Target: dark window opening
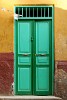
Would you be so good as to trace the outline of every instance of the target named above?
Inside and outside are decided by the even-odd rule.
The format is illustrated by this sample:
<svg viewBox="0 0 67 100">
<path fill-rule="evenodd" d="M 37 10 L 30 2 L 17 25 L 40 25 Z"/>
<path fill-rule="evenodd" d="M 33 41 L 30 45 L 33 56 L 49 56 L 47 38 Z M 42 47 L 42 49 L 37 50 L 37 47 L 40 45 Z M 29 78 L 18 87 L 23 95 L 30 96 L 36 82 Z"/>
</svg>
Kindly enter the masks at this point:
<svg viewBox="0 0 67 100">
<path fill-rule="evenodd" d="M 50 7 L 49 10 L 49 17 L 52 17 L 52 7 Z"/>
<path fill-rule="evenodd" d="M 38 17 L 41 17 L 41 8 L 38 8 Z"/>
<path fill-rule="evenodd" d="M 18 14 L 18 8 L 16 6 L 16 14 Z"/>
<path fill-rule="evenodd" d="M 48 17 L 48 7 L 46 7 L 45 10 L 45 17 Z"/>
<path fill-rule="evenodd" d="M 29 8 L 30 13 L 30 17 L 33 17 L 33 8 Z"/>
<path fill-rule="evenodd" d="M 44 8 L 42 8 L 42 17 L 44 17 Z"/>
<path fill-rule="evenodd" d="M 27 8 L 27 17 L 29 17 L 29 8 Z"/>
<path fill-rule="evenodd" d="M 16 7 L 15 12 L 17 14 L 19 14 L 19 17 L 52 17 L 52 7 Z"/>
<path fill-rule="evenodd" d="M 26 17 L 26 8 L 23 8 L 23 17 Z"/>
<path fill-rule="evenodd" d="M 34 17 L 37 17 L 37 8 L 34 8 Z"/>
<path fill-rule="evenodd" d="M 18 7 L 19 16 L 22 17 L 22 7 L 20 7 L 19 9 Z"/>
</svg>

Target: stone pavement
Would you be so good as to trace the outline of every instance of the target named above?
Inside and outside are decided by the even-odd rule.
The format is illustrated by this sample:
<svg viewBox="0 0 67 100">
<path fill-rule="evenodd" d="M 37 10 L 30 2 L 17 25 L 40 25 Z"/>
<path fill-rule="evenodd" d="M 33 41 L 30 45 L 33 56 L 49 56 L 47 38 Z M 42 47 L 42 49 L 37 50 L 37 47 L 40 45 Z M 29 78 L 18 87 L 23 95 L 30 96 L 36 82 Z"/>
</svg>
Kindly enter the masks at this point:
<svg viewBox="0 0 67 100">
<path fill-rule="evenodd" d="M 0 96 L 0 100 L 63 100 L 61 98 L 53 96 Z"/>
</svg>

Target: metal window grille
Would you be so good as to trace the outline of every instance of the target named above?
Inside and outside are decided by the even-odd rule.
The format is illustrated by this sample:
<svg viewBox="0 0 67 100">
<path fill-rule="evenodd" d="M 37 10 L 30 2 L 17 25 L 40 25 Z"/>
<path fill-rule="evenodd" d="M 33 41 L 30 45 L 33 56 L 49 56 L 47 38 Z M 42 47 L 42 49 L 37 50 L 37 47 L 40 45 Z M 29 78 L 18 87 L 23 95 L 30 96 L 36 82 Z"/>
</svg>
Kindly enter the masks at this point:
<svg viewBox="0 0 67 100">
<path fill-rule="evenodd" d="M 52 17 L 52 6 L 48 6 L 46 7 L 16 7 L 15 10 L 15 14 L 19 15 L 17 16 L 19 17 L 23 17 L 21 18 L 28 17 L 37 17 L 35 18 L 42 17 L 40 18 L 48 17 Z"/>
</svg>

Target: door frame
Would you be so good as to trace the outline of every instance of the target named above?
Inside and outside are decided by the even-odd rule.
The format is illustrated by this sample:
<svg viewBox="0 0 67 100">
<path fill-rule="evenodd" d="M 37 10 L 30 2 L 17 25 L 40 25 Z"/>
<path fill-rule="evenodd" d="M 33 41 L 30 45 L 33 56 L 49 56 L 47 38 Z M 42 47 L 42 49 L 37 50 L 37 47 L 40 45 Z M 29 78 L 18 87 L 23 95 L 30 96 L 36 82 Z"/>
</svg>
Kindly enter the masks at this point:
<svg viewBox="0 0 67 100">
<path fill-rule="evenodd" d="M 18 38 L 16 34 L 17 33 L 18 34 L 17 30 L 15 29 L 18 28 L 17 24 L 17 20 L 14 20 L 14 93 L 17 94 L 18 94 L 17 91 L 18 93 L 17 89 L 18 91 L 17 85 L 18 79 L 17 81 L 18 74 L 17 76 L 16 71 L 18 71 L 16 67 L 17 65 L 16 61 L 17 62 L 18 62 L 18 58 L 17 60 L 18 56 L 17 58 L 17 53 L 16 49 L 17 51 L 17 46 L 16 46 L 18 42 L 17 39 Z M 55 49 L 54 44 L 54 8 L 53 6 L 52 16 L 52 20 L 51 18 L 52 22 L 51 21 L 52 25 L 52 51 L 51 49 L 52 53 L 52 96 L 54 93 L 54 71 L 55 73 L 54 69 L 55 71 L 54 64 L 54 57 L 55 59 L 54 52 L 54 47 Z M 31 20 L 34 20 L 33 18 L 31 19 L 18 19 L 21 20 L 29 20 L 27 21 Z M 46 19 L 39 19 L 40 20 L 46 20 Z M 22 94 L 21 92 L 20 95 Z M 35 21 L 36 20 L 37 20 L 36 18 Z M 47 21 L 48 20 L 49 20 L 48 18 Z M 34 45 L 34 44 L 33 43 L 33 45 Z M 33 51 L 33 50 L 32 49 L 32 51 Z M 34 57 L 34 56 L 33 55 L 33 57 Z M 32 83 L 33 83 L 33 82 L 32 81 Z M 33 87 L 32 86 L 32 88 L 33 88 Z M 27 95 L 28 95 L 28 94 L 27 93 Z"/>
</svg>

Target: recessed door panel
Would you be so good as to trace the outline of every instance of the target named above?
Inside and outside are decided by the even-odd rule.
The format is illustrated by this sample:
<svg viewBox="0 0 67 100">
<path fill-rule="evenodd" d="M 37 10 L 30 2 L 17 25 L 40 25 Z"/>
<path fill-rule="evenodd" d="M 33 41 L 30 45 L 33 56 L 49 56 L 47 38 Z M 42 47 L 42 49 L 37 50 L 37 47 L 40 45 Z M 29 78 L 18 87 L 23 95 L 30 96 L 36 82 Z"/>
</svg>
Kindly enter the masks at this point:
<svg viewBox="0 0 67 100">
<path fill-rule="evenodd" d="M 28 68 L 23 67 L 25 68 L 21 67 L 23 68 L 18 68 L 18 91 L 31 91 L 31 68 L 28 67 Z"/>
<path fill-rule="evenodd" d="M 44 54 L 44 53 L 48 54 L 49 52 L 49 22 L 47 21 L 41 21 L 39 22 L 40 21 L 36 22 L 36 54 Z"/>
<path fill-rule="evenodd" d="M 18 37 L 18 53 L 22 54 L 21 53 L 23 54 L 26 53 L 30 53 L 31 51 L 31 40 L 30 42 L 31 38 L 31 24 L 28 20 L 28 22 L 19 22 L 18 25 L 18 34 L 19 32 Z"/>
<path fill-rule="evenodd" d="M 40 64 L 44 65 L 45 64 L 49 65 L 49 57 L 42 57 L 38 56 L 40 57 L 36 57 L 36 63 L 37 65 Z"/>
<path fill-rule="evenodd" d="M 31 65 L 31 57 L 26 56 L 28 57 L 24 57 L 20 56 L 22 57 L 18 57 L 18 64 L 29 65 Z"/>
<path fill-rule="evenodd" d="M 49 91 L 49 68 L 46 68 L 45 66 L 45 68 L 41 66 L 41 68 L 39 67 L 36 68 L 36 78 L 37 76 L 36 81 L 36 91 L 45 91 L 43 90 L 48 91 Z"/>
</svg>

